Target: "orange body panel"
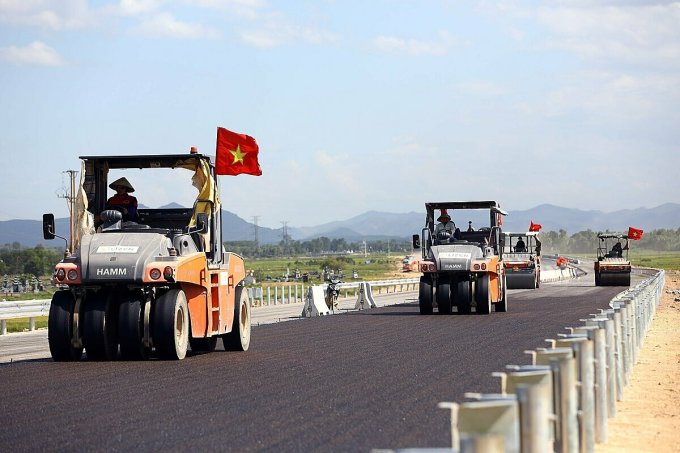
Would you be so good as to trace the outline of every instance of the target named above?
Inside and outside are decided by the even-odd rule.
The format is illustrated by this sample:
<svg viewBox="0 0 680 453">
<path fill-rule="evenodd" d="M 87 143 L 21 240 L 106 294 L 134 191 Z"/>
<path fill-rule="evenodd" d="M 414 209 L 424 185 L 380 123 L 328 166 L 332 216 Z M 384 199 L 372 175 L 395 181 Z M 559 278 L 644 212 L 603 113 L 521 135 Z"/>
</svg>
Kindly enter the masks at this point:
<svg viewBox="0 0 680 453">
<path fill-rule="evenodd" d="M 501 299 L 501 277 L 504 271 L 502 262 L 501 264 L 498 256 L 493 256 L 486 259 L 481 259 L 471 262 L 471 270 L 469 271 L 476 273 L 480 278 L 487 274 L 489 277 L 489 291 L 491 295 L 491 302 L 499 302 Z M 478 270 L 474 270 L 474 265 L 484 263 L 486 264 L 486 271 L 482 272 Z"/>
<path fill-rule="evenodd" d="M 174 281 L 179 283 L 187 298 L 191 327 L 192 337 L 198 338 L 224 334 L 231 331 L 234 317 L 235 297 L 235 288 L 245 277 L 245 266 L 241 257 L 232 253 L 226 253 L 224 259 L 226 264 L 213 268 L 208 268 L 206 258 L 203 253 L 196 253 L 173 261 L 161 261 L 150 263 L 147 267 L 144 276 L 144 281 L 150 283 L 159 282 L 150 278 L 150 270 L 156 268 L 162 271 L 165 267 L 170 266 L 174 269 Z"/>
</svg>

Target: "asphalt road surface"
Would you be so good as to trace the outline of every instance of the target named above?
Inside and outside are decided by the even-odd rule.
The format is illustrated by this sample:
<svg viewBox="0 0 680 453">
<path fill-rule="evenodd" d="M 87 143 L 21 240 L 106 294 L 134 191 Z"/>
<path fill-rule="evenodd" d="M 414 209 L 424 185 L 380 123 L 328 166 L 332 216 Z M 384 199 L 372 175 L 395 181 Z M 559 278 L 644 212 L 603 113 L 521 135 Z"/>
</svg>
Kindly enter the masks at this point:
<svg viewBox="0 0 680 453">
<path fill-rule="evenodd" d="M 529 364 L 529 357 L 522 351 L 546 346 L 543 340 L 565 332 L 564 327 L 582 325 L 579 319 L 608 306 L 609 300 L 623 288 L 595 288 L 590 276 L 577 280 L 511 292 L 508 313 L 459 316 L 419 316 L 417 304 L 409 303 L 345 314 L 256 326 L 248 353 L 218 352 L 188 356 L 184 361 L 100 362 L 56 363 L 47 358 L 0 364 L 0 451 L 189 451 L 369 451 L 373 448 L 450 447 L 449 411 L 437 409 L 439 401 L 462 401 L 464 392 L 498 392 L 498 381 L 490 373 L 503 370 L 507 364 Z"/>
</svg>

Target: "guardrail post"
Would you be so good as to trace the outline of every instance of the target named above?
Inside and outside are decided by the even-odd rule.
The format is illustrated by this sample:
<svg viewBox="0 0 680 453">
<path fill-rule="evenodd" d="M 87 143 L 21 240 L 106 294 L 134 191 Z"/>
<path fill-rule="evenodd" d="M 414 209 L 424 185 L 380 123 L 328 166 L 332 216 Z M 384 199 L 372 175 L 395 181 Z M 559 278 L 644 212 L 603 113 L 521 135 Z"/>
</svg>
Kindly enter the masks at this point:
<svg viewBox="0 0 680 453">
<path fill-rule="evenodd" d="M 271 287 L 267 287 L 267 306 L 271 305 Z"/>
<path fill-rule="evenodd" d="M 507 397 L 495 395 L 479 395 L 480 400 L 465 402 L 460 404 L 441 402 L 437 407 L 451 410 L 452 449 L 457 450 L 462 443 L 462 439 L 471 437 L 500 436 L 503 440 L 504 447 L 503 451 L 507 453 L 520 453 L 519 409 L 517 399 L 513 397 Z"/>
<path fill-rule="evenodd" d="M 608 405 L 607 370 L 606 333 L 604 329 L 598 326 L 591 328 L 588 332 L 588 338 L 593 341 L 594 355 L 594 363 L 595 367 L 594 374 L 595 384 L 594 388 L 595 418 L 595 441 L 599 443 L 606 443 L 608 435 L 607 430 Z"/>
<path fill-rule="evenodd" d="M 580 447 L 580 453 L 589 453 L 594 451 L 595 432 L 594 395 L 594 359 L 593 342 L 585 336 L 570 336 L 572 337 L 560 338 L 555 341 L 555 347 L 572 347 L 576 356 L 579 391 Z"/>
<path fill-rule="evenodd" d="M 623 399 L 623 388 L 624 384 L 623 371 L 623 350 L 622 338 L 623 332 L 621 307 L 616 307 L 613 309 L 607 311 L 607 316 L 614 324 L 614 332 L 615 348 L 614 346 L 615 364 L 614 373 L 616 382 L 615 386 L 616 390 L 616 400 L 619 401 Z"/>
<path fill-rule="evenodd" d="M 552 451 L 552 443 L 550 439 L 550 408 L 551 393 L 547 384 L 519 384 L 516 389 L 520 410 L 521 453 L 540 453 Z"/>
<path fill-rule="evenodd" d="M 35 318 L 31 317 L 29 317 L 29 331 L 34 331 L 35 329 Z"/>
<path fill-rule="evenodd" d="M 594 318 L 593 322 L 597 323 L 600 328 L 604 329 L 605 358 L 606 384 L 606 408 L 605 412 L 607 418 L 613 418 L 616 414 L 616 357 L 615 333 L 615 329 L 613 317 L 614 310 L 606 310 L 598 317 Z"/>
<path fill-rule="evenodd" d="M 4 320 L 0 320 L 0 335 L 6 335 L 7 333 L 7 327 L 6 320 L 2 319 Z"/>
<path fill-rule="evenodd" d="M 537 365 L 514 366 L 510 365 L 506 367 L 509 371 L 493 374 L 501 378 L 501 394 L 505 395 L 507 393 L 516 394 L 519 402 L 520 418 L 521 449 L 522 453 L 533 452 L 542 452 L 553 451 L 553 443 L 555 435 L 554 422 L 555 417 L 553 383 L 553 375 L 549 366 Z M 520 390 L 521 385 L 528 388 Z"/>
<path fill-rule="evenodd" d="M 576 387 L 576 362 L 573 356 L 565 356 L 557 358 L 551 359 L 550 364 L 554 374 L 556 375 L 555 382 L 557 389 L 556 395 L 559 402 L 558 406 L 559 436 L 558 448 L 556 451 L 560 453 L 577 453 L 579 450 L 579 434 L 577 414 L 578 398 Z"/>
<path fill-rule="evenodd" d="M 487 435 L 468 436 L 466 435 L 461 436 L 460 447 L 460 453 L 505 453 L 505 446 L 503 437 L 499 435 L 489 434 Z"/>
</svg>

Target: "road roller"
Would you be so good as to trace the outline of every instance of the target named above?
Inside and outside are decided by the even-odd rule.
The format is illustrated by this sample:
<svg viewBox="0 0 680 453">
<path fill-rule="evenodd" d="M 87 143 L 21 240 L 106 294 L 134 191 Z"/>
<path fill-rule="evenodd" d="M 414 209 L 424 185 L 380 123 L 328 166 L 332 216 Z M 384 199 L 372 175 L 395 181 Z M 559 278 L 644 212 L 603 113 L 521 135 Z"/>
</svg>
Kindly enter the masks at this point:
<svg viewBox="0 0 680 453">
<path fill-rule="evenodd" d="M 506 271 L 506 279 L 508 289 L 535 289 L 540 287 L 541 257 L 540 253 L 541 249 L 541 243 L 536 232 L 504 232 L 504 255 L 503 260 Z"/>
<path fill-rule="evenodd" d="M 597 260 L 594 264 L 595 286 L 630 286 L 631 278 L 631 264 L 629 260 L 629 239 L 627 234 L 617 233 L 598 233 L 598 239 Z"/>
</svg>

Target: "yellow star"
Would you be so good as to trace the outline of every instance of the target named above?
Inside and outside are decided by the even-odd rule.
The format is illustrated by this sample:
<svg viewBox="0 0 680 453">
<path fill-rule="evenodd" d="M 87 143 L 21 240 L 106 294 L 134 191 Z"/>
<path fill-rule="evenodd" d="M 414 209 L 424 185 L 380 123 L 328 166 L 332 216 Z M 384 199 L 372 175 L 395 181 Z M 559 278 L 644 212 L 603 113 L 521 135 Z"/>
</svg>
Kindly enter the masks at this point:
<svg viewBox="0 0 680 453">
<path fill-rule="evenodd" d="M 233 156 L 233 160 L 232 165 L 239 163 L 244 164 L 244 158 L 247 153 L 240 150 L 240 145 L 237 145 L 236 149 L 234 150 L 229 150 L 229 151 Z"/>
</svg>

